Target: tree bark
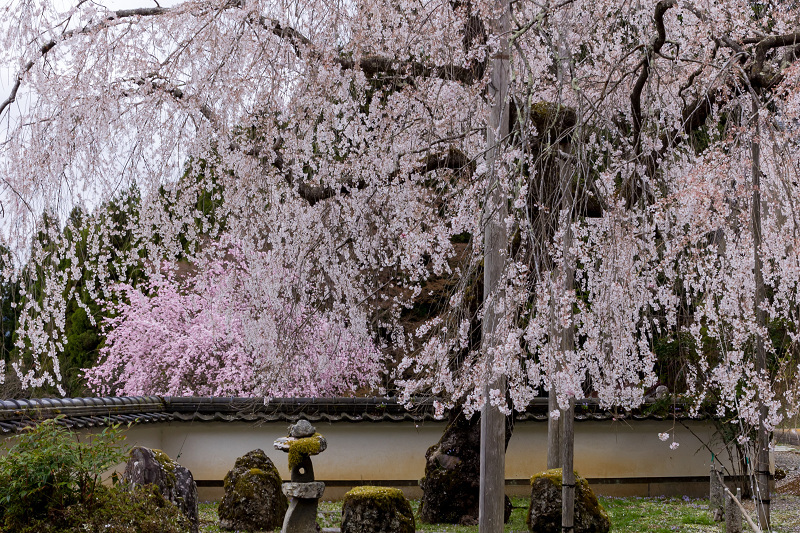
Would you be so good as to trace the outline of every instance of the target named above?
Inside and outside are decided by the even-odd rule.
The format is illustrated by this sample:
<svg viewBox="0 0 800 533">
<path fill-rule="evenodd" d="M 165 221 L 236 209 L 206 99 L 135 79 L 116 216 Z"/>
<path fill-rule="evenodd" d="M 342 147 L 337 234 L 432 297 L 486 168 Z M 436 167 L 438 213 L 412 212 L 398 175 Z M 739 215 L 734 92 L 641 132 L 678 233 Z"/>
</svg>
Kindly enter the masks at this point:
<svg viewBox="0 0 800 533">
<path fill-rule="evenodd" d="M 420 487 L 423 492 L 419 512 L 419 520 L 424 523 L 447 523 L 465 525 L 478 525 L 480 490 L 480 445 L 481 423 L 479 414 L 467 419 L 460 408 L 449 412 L 448 425 L 439 441 L 427 450 L 426 457 L 425 477 L 420 480 Z M 512 432 L 513 425 L 510 416 L 506 419 L 505 442 L 506 448 Z M 504 521 L 509 519 L 511 511 L 511 501 L 504 497 Z"/>
<path fill-rule="evenodd" d="M 509 132 L 509 112 L 508 99 L 510 68 L 508 35 L 510 15 L 510 0 L 501 0 L 499 20 L 494 21 L 494 33 L 500 36 L 499 48 L 492 60 L 492 72 L 489 93 L 492 106 L 487 132 L 487 153 L 490 166 L 491 177 L 484 206 L 484 299 L 485 311 L 482 323 L 482 347 L 486 362 L 487 381 L 484 391 L 485 404 L 482 411 L 481 426 L 481 449 L 479 516 L 479 532 L 484 533 L 498 533 L 503 532 L 505 488 L 505 416 L 490 400 L 490 390 L 499 390 L 504 400 L 506 385 L 504 376 L 492 377 L 493 371 L 492 349 L 500 344 L 496 329 L 501 315 L 495 311 L 494 302 L 501 296 L 499 283 L 505 266 L 505 255 L 508 240 L 505 222 L 507 214 L 507 204 L 499 179 L 502 149 Z"/>
</svg>

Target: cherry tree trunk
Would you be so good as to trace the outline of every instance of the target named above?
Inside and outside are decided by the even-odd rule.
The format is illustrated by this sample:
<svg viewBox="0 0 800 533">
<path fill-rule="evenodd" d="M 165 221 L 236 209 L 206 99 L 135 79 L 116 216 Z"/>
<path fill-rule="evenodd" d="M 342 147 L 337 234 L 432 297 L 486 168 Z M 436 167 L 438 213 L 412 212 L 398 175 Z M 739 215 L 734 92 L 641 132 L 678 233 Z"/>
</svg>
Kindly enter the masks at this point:
<svg viewBox="0 0 800 533">
<path fill-rule="evenodd" d="M 420 504 L 419 516 L 422 523 L 446 523 L 466 525 L 478 524 L 480 491 L 480 463 L 481 417 L 477 414 L 467 419 L 460 410 L 455 410 L 450 413 L 447 426 L 438 442 L 427 450 L 425 475 L 419 483 L 423 493 Z M 504 507 L 503 518 L 506 522 L 510 516 L 511 508 L 511 500 L 504 496 Z M 506 420 L 505 439 L 506 448 L 513 429 L 512 421 L 509 416 Z"/>
</svg>

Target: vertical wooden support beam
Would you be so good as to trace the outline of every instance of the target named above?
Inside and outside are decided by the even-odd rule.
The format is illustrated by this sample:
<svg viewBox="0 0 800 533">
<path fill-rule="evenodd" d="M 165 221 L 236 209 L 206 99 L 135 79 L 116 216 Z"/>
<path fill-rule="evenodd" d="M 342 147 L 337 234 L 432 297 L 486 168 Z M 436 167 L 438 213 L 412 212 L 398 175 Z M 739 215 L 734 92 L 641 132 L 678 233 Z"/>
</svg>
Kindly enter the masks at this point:
<svg viewBox="0 0 800 533">
<path fill-rule="evenodd" d="M 757 328 L 762 331 L 766 331 L 766 313 L 762 307 L 766 294 L 763 276 L 763 262 L 761 254 L 762 235 L 761 212 L 761 199 L 760 139 L 759 106 L 755 95 L 752 95 L 753 129 L 753 138 L 751 142 L 752 187 L 752 224 L 754 256 L 754 280 L 755 284 L 754 307 Z M 755 502 L 759 526 L 766 531 L 770 530 L 769 443 L 769 433 L 766 427 L 768 409 L 762 398 L 759 398 L 759 424 L 756 442 L 755 472 L 756 476 L 756 487 Z M 757 373 L 768 372 L 766 361 L 766 349 L 760 332 L 755 335 L 756 349 L 756 358 L 755 365 Z"/>
<path fill-rule="evenodd" d="M 561 438 L 563 417 L 555 418 L 549 414 L 559 410 L 555 390 L 550 390 L 548 400 L 548 433 L 547 456 L 547 469 L 555 469 L 561 467 Z"/>
<path fill-rule="evenodd" d="M 575 396 L 569 398 L 569 406 L 562 414 L 561 418 L 563 431 L 561 440 L 562 454 L 561 458 L 562 474 L 562 533 L 574 533 L 574 510 L 575 488 L 574 461 L 574 424 Z M 566 295 L 574 292 L 575 273 L 575 261 L 571 252 L 573 241 L 572 223 L 573 211 L 572 176 L 574 171 L 569 164 L 562 162 L 559 166 L 559 175 L 562 188 L 562 210 L 566 215 L 562 223 L 566 225 L 563 238 L 562 248 L 564 280 L 562 289 Z M 567 354 L 575 350 L 574 329 L 573 317 L 570 309 L 570 321 L 561 329 L 560 349 L 562 353 Z M 573 395 L 579 392 L 573 391 Z"/>
<path fill-rule="evenodd" d="M 562 445 L 563 449 L 562 460 L 562 533 L 574 533 L 574 509 L 575 487 L 575 479 L 573 463 L 574 455 L 574 419 L 575 399 L 571 397 L 569 406 L 562 415 L 563 423 L 563 434 Z"/>
<path fill-rule="evenodd" d="M 492 107 L 487 132 L 487 157 L 490 168 L 490 181 L 484 206 L 484 317 L 482 323 L 482 349 L 487 363 L 487 383 L 484 391 L 486 402 L 481 414 L 479 529 L 480 533 L 501 533 L 503 529 L 505 488 L 505 415 L 489 402 L 490 390 L 499 390 L 505 399 L 506 382 L 503 376 L 492 376 L 494 363 L 491 357 L 492 348 L 500 344 L 496 329 L 501 318 L 493 302 L 502 297 L 499 282 L 504 270 L 508 240 L 505 222 L 507 215 L 507 199 L 502 189 L 499 177 L 503 150 L 509 131 L 509 111 L 508 98 L 510 75 L 510 55 L 508 37 L 510 25 L 510 0 L 499 0 L 498 11 L 499 18 L 493 21 L 492 27 L 493 33 L 499 36 L 499 46 L 491 61 L 491 79 L 488 89 Z"/>
<path fill-rule="evenodd" d="M 712 462 L 710 470 L 710 483 L 709 504 L 709 508 L 713 516 L 715 521 L 722 521 L 725 505 L 725 497 L 721 474 L 717 472 L 715 464 Z"/>
</svg>

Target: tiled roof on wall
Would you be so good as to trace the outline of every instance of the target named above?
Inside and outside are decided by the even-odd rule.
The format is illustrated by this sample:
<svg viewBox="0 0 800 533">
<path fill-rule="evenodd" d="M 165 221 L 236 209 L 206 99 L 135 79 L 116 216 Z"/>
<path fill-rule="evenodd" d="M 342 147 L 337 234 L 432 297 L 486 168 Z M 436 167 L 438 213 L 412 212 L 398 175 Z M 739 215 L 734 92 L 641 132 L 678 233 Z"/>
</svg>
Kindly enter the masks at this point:
<svg viewBox="0 0 800 533">
<path fill-rule="evenodd" d="M 262 398 L 136 396 L 132 397 L 113 397 L 10 400 L 0 400 L 0 433 L 13 433 L 40 420 L 59 417 L 60 423 L 71 428 L 87 428 L 118 424 L 138 424 L 170 422 L 294 422 L 302 417 L 312 422 L 435 422 L 434 412 L 431 401 L 421 402 L 409 410 L 392 398 L 273 398 L 266 401 Z M 676 417 L 685 418 L 686 414 L 678 408 L 671 408 L 668 416 L 662 408 L 658 415 L 646 406 L 641 412 L 630 413 L 601 410 L 596 399 L 588 399 L 577 402 L 575 421 L 635 420 L 672 418 L 674 412 Z M 515 414 L 515 421 L 547 421 L 547 398 L 539 398 L 524 412 Z"/>
</svg>

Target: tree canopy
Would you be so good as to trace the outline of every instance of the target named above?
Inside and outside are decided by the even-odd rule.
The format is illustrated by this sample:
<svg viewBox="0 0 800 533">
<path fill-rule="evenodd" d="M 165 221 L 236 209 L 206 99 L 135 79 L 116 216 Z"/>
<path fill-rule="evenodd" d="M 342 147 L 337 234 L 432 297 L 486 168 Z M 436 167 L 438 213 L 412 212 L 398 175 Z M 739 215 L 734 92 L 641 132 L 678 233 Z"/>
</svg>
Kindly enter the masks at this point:
<svg viewBox="0 0 800 533">
<path fill-rule="evenodd" d="M 20 374 L 29 385 L 60 379 L 55 359 L 68 337 L 63 317 L 79 276 L 89 300 L 128 306 L 131 271 L 166 280 L 186 264 L 202 269 L 227 259 L 221 238 L 235 243 L 244 268 L 270 272 L 270 300 L 334 327 L 349 339 L 370 339 L 385 353 L 398 355 L 394 385 L 406 400 L 421 392 L 441 399 L 440 409 L 462 402 L 469 413 L 487 402 L 482 385 L 501 375 L 508 379 L 508 395 L 491 398 L 505 408 L 521 408 L 548 389 L 563 405 L 572 397 L 594 392 L 606 405 L 636 406 L 659 378 L 656 349 L 677 342 L 680 380 L 698 407 L 705 399 L 757 426 L 766 404 L 770 428 L 794 408 L 799 270 L 797 239 L 800 4 L 783 1 L 662 0 L 654 3 L 613 0 L 516 1 L 511 7 L 509 122 L 498 167 L 486 155 L 490 60 L 498 53 L 497 3 L 480 0 L 389 1 L 211 0 L 113 11 L 96 2 L 65 7 L 57 2 L 20 0 L 9 4 L 3 56 L 18 72 L 0 109 L 5 127 L 0 148 L 4 240 L 17 264 L 73 263 L 77 248 L 63 240 L 63 232 L 40 227 L 41 213 L 48 212 L 63 226 L 75 205 L 84 206 L 87 220 L 98 228 L 86 237 L 92 269 L 43 269 L 44 297 L 24 301 L 17 341 L 35 355 Z M 480 349 L 484 206 L 497 189 L 509 209 L 501 291 L 486 295 L 496 311 L 498 344 L 489 355 Z M 132 186 L 139 194 L 136 216 L 114 224 L 105 202 Z M 436 286 L 447 294 L 425 321 L 402 320 Z M 35 238 L 37 230 L 61 241 L 55 252 Z M 256 356 L 277 361 L 286 354 L 267 348 Z M 112 252 L 111 242 L 124 234 L 131 245 Z M 282 331 L 275 321 L 261 333 L 275 339 Z M 760 344 L 770 358 L 767 367 L 757 365 Z"/>
</svg>

